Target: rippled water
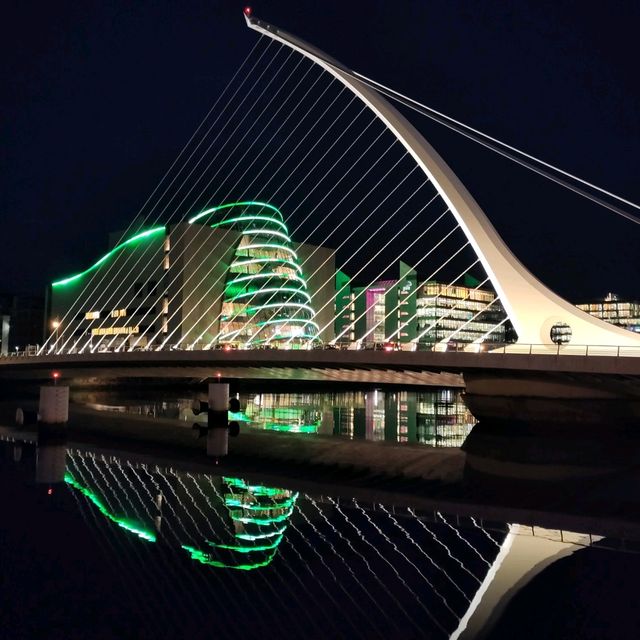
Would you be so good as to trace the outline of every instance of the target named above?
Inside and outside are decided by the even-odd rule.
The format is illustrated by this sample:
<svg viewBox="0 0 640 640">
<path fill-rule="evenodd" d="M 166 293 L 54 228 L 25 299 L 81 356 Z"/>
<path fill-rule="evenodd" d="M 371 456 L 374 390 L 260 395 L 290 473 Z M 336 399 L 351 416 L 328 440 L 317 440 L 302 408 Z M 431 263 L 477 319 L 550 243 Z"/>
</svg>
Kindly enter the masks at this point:
<svg viewBox="0 0 640 640">
<path fill-rule="evenodd" d="M 444 512 L 437 508 L 305 492 L 238 475 L 222 476 L 142 461 L 132 457 L 70 447 L 57 441 L 24 442 L 0 441 L 0 561 L 2 566 L 0 632 L 2 638 L 476 638 L 491 629 L 490 638 L 538 637 L 605 638 L 637 637 L 635 596 L 639 566 L 636 542 L 606 538 L 586 532 L 571 532 Z"/>
</svg>

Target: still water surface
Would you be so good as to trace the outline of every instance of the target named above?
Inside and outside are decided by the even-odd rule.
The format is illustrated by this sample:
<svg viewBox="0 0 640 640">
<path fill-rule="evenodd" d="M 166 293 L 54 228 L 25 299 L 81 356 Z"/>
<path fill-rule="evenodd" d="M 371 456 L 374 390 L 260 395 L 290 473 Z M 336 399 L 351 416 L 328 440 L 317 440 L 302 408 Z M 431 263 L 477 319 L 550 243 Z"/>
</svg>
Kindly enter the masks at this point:
<svg viewBox="0 0 640 640">
<path fill-rule="evenodd" d="M 560 531 L 369 500 L 308 493 L 236 476 L 223 476 L 146 463 L 130 457 L 69 447 L 59 442 L 19 442 L 6 435 L 0 445 L 0 567 L 0 637 L 11 638 L 473 638 L 483 636 L 497 638 L 636 638 L 640 618 L 635 605 L 640 567 L 634 542 L 608 539 L 582 532 Z M 275 407 L 263 397 L 256 407 L 272 421 Z"/>
<path fill-rule="evenodd" d="M 461 389 L 436 388 L 423 391 L 407 390 L 385 391 L 379 390 L 340 392 L 296 393 L 238 393 L 242 412 L 236 418 L 247 428 L 307 435 L 332 435 L 355 439 L 452 447 L 460 446 L 477 421 L 463 403 Z M 148 399 L 116 397 L 103 393 L 78 398 L 93 408 L 184 420 L 194 422 L 205 419 L 205 415 L 194 416 L 192 406 L 194 398 L 167 397 Z"/>
</svg>

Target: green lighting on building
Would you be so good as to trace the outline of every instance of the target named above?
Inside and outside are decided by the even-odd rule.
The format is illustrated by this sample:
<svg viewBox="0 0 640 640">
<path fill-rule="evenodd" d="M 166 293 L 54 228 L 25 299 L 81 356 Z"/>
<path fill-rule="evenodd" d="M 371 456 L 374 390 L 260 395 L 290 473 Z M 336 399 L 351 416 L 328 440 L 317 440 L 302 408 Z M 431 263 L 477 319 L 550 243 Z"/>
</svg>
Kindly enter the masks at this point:
<svg viewBox="0 0 640 640">
<path fill-rule="evenodd" d="M 244 201 L 240 202 L 230 203 L 211 208 L 201 212 L 187 221 L 190 225 L 203 217 L 217 212 L 223 210 L 235 207 L 248 207 L 252 206 L 269 209 L 275 212 L 279 216 L 282 221 L 283 218 L 281 212 L 273 205 L 267 203 L 256 201 Z"/>
<path fill-rule="evenodd" d="M 76 281 L 96 269 L 106 261 L 125 247 L 129 246 L 136 243 L 141 240 L 146 239 L 162 232 L 163 234 L 166 230 L 164 226 L 150 229 L 142 232 L 128 239 L 115 247 L 101 258 L 97 262 L 87 269 L 82 272 L 77 274 L 52 283 L 52 287 L 58 287 L 66 285 Z"/>
<path fill-rule="evenodd" d="M 143 528 L 133 521 L 125 518 L 116 516 L 110 512 L 99 497 L 89 489 L 81 485 L 75 480 L 71 474 L 67 472 L 64 477 L 64 481 L 72 487 L 80 492 L 88 498 L 98 509 L 103 515 L 116 524 L 126 530 L 149 542 L 156 542 L 156 537 L 154 533 Z"/>
<path fill-rule="evenodd" d="M 232 302 L 243 297 L 248 297 L 260 295 L 268 293 L 289 293 L 302 295 L 311 303 L 311 298 L 307 292 L 303 290 L 290 287 L 279 287 L 275 288 L 271 287 L 261 289 L 257 289 L 241 293 L 234 296 L 228 301 Z"/>
</svg>

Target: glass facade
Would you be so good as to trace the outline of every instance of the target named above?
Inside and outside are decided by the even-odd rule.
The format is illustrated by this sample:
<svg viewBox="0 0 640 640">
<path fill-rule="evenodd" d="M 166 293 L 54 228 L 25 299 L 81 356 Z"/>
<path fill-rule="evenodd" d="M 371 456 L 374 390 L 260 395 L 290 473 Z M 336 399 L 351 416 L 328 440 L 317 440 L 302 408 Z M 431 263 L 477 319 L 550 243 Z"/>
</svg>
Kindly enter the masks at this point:
<svg viewBox="0 0 640 640">
<path fill-rule="evenodd" d="M 580 309 L 600 319 L 635 332 L 640 332 L 640 301 L 621 300 L 617 294 L 610 293 L 602 300 L 575 305 Z"/>
<path fill-rule="evenodd" d="M 282 215 L 276 208 L 259 203 L 240 203 L 236 206 L 213 211 L 207 222 L 212 228 L 228 229 L 241 233 L 241 238 L 227 272 L 218 343 L 251 346 L 301 346 L 317 339 L 319 326 L 313 319 L 315 315 L 303 273 Z"/>
<path fill-rule="evenodd" d="M 348 281 L 335 282 L 340 285 L 340 304 L 337 309 L 335 331 L 338 341 L 343 344 L 357 343 L 361 348 L 388 347 L 391 342 L 400 348 L 434 349 L 438 344 L 450 349 L 462 348 L 469 344 L 501 344 L 514 341 L 515 336 L 503 308 L 492 291 L 479 288 L 480 283 L 468 277 L 464 280 L 468 286 L 444 284 L 434 281 L 418 283 L 416 273 L 407 265 L 400 263 L 400 278 L 396 280 L 387 280 L 374 283 L 367 288 L 351 287 Z"/>
</svg>

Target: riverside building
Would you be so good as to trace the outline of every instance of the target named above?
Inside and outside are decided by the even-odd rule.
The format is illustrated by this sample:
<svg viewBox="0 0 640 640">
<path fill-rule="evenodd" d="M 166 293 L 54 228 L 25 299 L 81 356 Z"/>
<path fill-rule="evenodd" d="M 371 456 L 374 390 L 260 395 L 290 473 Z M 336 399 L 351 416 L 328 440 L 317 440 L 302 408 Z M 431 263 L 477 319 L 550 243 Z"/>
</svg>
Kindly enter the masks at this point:
<svg viewBox="0 0 640 640">
<path fill-rule="evenodd" d="M 398 279 L 379 281 L 367 287 L 352 286 L 347 275 L 339 271 L 336 277 L 336 340 L 343 345 L 355 343 L 364 348 L 393 343 L 405 349 L 463 348 L 470 344 L 503 344 L 511 339 L 506 314 L 493 291 L 481 288 L 479 282 L 467 275 L 461 284 L 445 284 L 434 281 L 418 282 L 417 273 L 408 265 L 400 261 Z"/>
<path fill-rule="evenodd" d="M 211 348 L 217 345 L 294 347 L 333 339 L 333 309 L 335 263 L 333 249 L 293 242 L 280 210 L 268 203 L 240 202 L 221 205 L 204 211 L 185 222 L 141 230 L 120 241 L 120 234 L 111 234 L 110 251 L 83 272 L 52 282 L 50 293 L 50 344 L 57 351 L 69 351 L 150 348 Z"/>
<path fill-rule="evenodd" d="M 620 327 L 636 332 L 640 332 L 640 302 L 636 300 L 635 301 L 622 299 L 616 293 L 608 293 L 603 299 L 575 305 L 580 309 L 598 318 Z"/>
</svg>

